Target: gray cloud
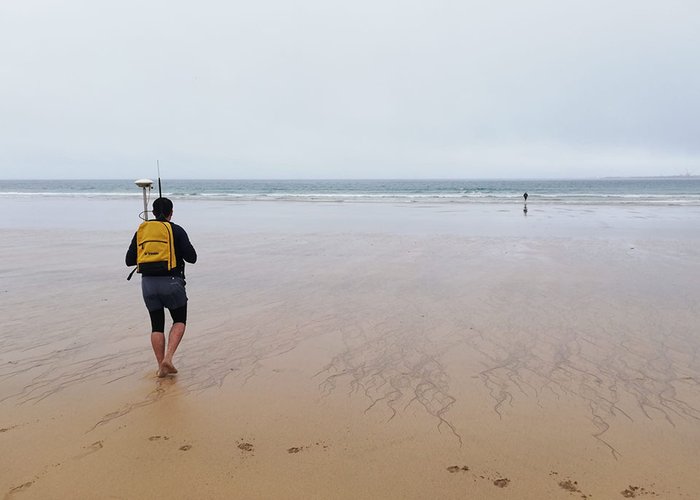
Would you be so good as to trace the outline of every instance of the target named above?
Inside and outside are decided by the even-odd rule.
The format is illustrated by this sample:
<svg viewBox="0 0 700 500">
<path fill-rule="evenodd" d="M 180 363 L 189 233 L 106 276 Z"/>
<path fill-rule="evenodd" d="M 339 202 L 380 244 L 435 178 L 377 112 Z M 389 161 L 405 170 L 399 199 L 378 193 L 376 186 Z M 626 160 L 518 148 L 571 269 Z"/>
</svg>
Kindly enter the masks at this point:
<svg viewBox="0 0 700 500">
<path fill-rule="evenodd" d="M 690 1 L 514 1 L 394 2 L 383 0 L 346 3 L 267 0 L 255 2 L 110 2 L 26 0 L 0 3 L 0 177 L 138 177 L 159 159 L 172 177 L 500 177 L 632 175 L 699 173 L 700 70 L 695 60 L 700 41 L 700 4 Z"/>
</svg>

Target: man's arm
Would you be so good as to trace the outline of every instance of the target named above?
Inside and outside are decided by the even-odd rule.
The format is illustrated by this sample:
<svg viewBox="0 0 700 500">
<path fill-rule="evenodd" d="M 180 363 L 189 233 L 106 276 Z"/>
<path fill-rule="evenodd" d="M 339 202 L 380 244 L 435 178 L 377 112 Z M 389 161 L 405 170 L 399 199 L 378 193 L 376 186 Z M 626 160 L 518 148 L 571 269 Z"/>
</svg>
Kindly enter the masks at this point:
<svg viewBox="0 0 700 500">
<path fill-rule="evenodd" d="M 178 243 L 180 255 L 181 255 L 185 262 L 193 264 L 197 262 L 197 254 L 193 246 L 190 241 L 188 236 L 185 230 L 180 226 L 174 226 L 174 232 L 177 231 L 177 236 L 175 236 L 176 240 Z"/>
<path fill-rule="evenodd" d="M 125 259 L 126 266 L 133 266 L 137 264 L 137 261 L 136 232 L 133 237 L 130 245 L 127 251 Z"/>
</svg>

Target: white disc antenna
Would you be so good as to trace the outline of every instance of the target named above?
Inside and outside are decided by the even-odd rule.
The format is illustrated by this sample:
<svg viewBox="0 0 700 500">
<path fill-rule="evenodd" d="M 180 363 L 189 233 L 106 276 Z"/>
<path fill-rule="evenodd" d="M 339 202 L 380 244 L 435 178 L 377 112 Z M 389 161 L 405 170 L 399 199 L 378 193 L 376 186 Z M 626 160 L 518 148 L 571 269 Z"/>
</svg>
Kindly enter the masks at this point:
<svg viewBox="0 0 700 500">
<path fill-rule="evenodd" d="M 144 216 L 144 220 L 148 220 L 148 200 L 147 191 L 151 191 L 149 190 L 152 189 L 153 181 L 149 179 L 139 179 L 133 182 L 139 187 L 143 189 Z"/>
</svg>

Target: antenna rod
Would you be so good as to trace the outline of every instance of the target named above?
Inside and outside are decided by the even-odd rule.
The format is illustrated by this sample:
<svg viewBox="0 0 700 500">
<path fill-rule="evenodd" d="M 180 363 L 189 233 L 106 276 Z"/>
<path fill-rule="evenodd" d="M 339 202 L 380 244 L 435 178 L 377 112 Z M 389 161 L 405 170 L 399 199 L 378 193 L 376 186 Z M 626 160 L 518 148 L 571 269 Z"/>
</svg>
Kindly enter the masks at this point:
<svg viewBox="0 0 700 500">
<path fill-rule="evenodd" d="M 159 198 L 162 198 L 161 179 L 160 176 L 159 164 L 159 160 L 157 160 L 158 179 L 159 194 Z"/>
</svg>

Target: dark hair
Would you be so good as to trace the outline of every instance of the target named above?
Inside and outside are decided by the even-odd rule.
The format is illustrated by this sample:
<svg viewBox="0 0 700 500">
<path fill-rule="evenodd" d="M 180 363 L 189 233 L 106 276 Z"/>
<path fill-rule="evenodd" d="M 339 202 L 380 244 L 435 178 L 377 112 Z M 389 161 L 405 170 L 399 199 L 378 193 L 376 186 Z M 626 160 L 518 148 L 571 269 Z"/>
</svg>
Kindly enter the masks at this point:
<svg viewBox="0 0 700 500">
<path fill-rule="evenodd" d="M 156 218 L 167 218 L 172 212 L 173 208 L 173 204 L 171 200 L 167 198 L 157 198 L 153 203 L 153 213 Z"/>
</svg>

